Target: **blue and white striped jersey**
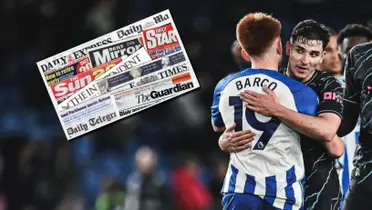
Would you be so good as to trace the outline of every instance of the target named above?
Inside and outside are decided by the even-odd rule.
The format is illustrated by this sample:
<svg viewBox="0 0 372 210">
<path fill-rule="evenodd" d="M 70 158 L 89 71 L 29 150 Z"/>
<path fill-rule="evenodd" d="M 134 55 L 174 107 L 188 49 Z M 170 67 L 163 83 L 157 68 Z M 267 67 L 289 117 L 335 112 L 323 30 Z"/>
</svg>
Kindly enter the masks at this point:
<svg viewBox="0 0 372 210">
<path fill-rule="evenodd" d="M 304 165 L 299 138 L 299 134 L 291 128 L 281 123 L 277 118 L 264 116 L 247 109 L 239 97 L 239 93 L 248 90 L 263 93 L 262 86 L 266 86 L 275 92 L 279 99 L 281 104 L 292 110 L 309 115 L 315 115 L 318 104 L 318 98 L 316 94 L 312 89 L 301 83 L 291 79 L 283 75 L 276 71 L 261 69 L 247 69 L 228 76 L 220 81 L 215 88 L 213 104 L 211 108 L 213 122 L 215 126 L 222 127 L 230 127 L 235 121 L 236 125 L 235 131 L 248 130 L 252 130 L 256 135 L 255 139 L 252 143 L 252 148 L 236 153 L 231 153 L 229 167 L 225 179 L 222 191 L 224 193 L 245 193 L 257 195 L 277 208 L 284 209 L 299 209 L 303 201 L 303 191 L 301 182 L 304 177 Z"/>
</svg>

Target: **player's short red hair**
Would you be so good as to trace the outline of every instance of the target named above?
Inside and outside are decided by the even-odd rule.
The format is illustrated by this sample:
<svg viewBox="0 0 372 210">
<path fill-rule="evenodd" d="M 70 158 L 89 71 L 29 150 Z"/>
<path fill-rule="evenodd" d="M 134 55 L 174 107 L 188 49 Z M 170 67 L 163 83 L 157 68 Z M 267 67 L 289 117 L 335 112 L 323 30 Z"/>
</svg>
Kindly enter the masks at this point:
<svg viewBox="0 0 372 210">
<path fill-rule="evenodd" d="M 244 50 L 251 56 L 258 56 L 265 52 L 270 45 L 272 45 L 275 39 L 280 36 L 281 30 L 281 23 L 276 19 L 271 16 L 260 12 L 255 13 L 251 13 L 243 17 L 239 22 L 236 29 L 237 39 Z"/>
</svg>

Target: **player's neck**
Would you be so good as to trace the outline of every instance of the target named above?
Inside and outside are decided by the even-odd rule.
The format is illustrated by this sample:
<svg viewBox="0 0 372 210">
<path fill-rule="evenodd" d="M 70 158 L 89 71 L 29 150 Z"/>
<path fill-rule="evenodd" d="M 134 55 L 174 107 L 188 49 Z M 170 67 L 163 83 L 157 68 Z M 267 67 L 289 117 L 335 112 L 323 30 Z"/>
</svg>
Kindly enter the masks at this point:
<svg viewBox="0 0 372 210">
<path fill-rule="evenodd" d="M 251 68 L 254 69 L 265 69 L 269 70 L 278 71 L 278 64 L 270 61 L 270 62 L 265 61 L 267 60 L 252 60 L 252 63 Z"/>
<path fill-rule="evenodd" d="M 337 73 L 335 74 L 332 75 L 337 79 L 342 76 L 341 73 Z"/>
</svg>

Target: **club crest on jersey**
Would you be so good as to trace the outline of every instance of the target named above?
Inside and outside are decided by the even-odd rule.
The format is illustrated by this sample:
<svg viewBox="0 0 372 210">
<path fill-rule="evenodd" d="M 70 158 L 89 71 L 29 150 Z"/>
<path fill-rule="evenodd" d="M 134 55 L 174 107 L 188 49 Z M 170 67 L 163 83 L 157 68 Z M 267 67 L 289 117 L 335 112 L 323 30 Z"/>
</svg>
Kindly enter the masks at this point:
<svg viewBox="0 0 372 210">
<path fill-rule="evenodd" d="M 265 145 L 263 144 L 265 143 L 259 142 L 258 142 L 257 146 L 259 149 L 263 149 Z"/>
</svg>

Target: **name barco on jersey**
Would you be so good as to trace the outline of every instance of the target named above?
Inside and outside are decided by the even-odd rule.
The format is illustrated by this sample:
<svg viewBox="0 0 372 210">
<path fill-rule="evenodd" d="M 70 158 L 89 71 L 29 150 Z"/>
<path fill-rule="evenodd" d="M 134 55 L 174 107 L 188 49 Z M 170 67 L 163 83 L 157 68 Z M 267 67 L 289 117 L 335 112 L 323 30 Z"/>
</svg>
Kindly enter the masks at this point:
<svg viewBox="0 0 372 210">
<path fill-rule="evenodd" d="M 155 99 L 166 96 L 171 95 L 171 94 L 183 91 L 193 88 L 194 86 L 193 82 L 188 82 L 190 83 L 182 84 L 183 85 L 179 84 L 171 88 L 166 89 L 158 91 L 154 91 L 150 92 L 150 97 L 153 99 Z"/>
<path fill-rule="evenodd" d="M 262 78 L 257 76 L 253 77 L 247 77 L 244 79 L 243 77 L 242 79 L 235 82 L 236 88 L 237 90 L 241 90 L 246 88 L 249 87 L 262 87 L 266 86 L 273 91 L 277 88 L 278 84 L 274 81 L 270 81 L 270 80 L 266 78 Z"/>
<path fill-rule="evenodd" d="M 104 49 L 100 51 L 96 51 L 92 53 L 94 58 L 94 66 L 95 66 L 106 63 L 117 58 L 131 55 L 140 49 L 142 46 L 141 44 L 137 44 L 133 46 L 126 47 L 122 44 L 116 46 Z"/>
<path fill-rule="evenodd" d="M 99 41 L 98 42 L 88 46 L 88 47 L 81 49 L 70 54 L 70 56 L 73 56 L 75 60 L 76 60 L 83 57 L 87 55 L 87 51 L 88 49 L 93 48 L 107 44 L 112 43 L 112 42 L 111 38 L 107 38 L 107 39 Z M 43 64 L 39 66 L 42 68 L 43 72 L 45 72 L 52 69 L 56 69 L 57 68 L 68 64 L 68 56 L 63 56 L 61 57 L 56 59 L 48 62 L 47 64 Z"/>
</svg>

